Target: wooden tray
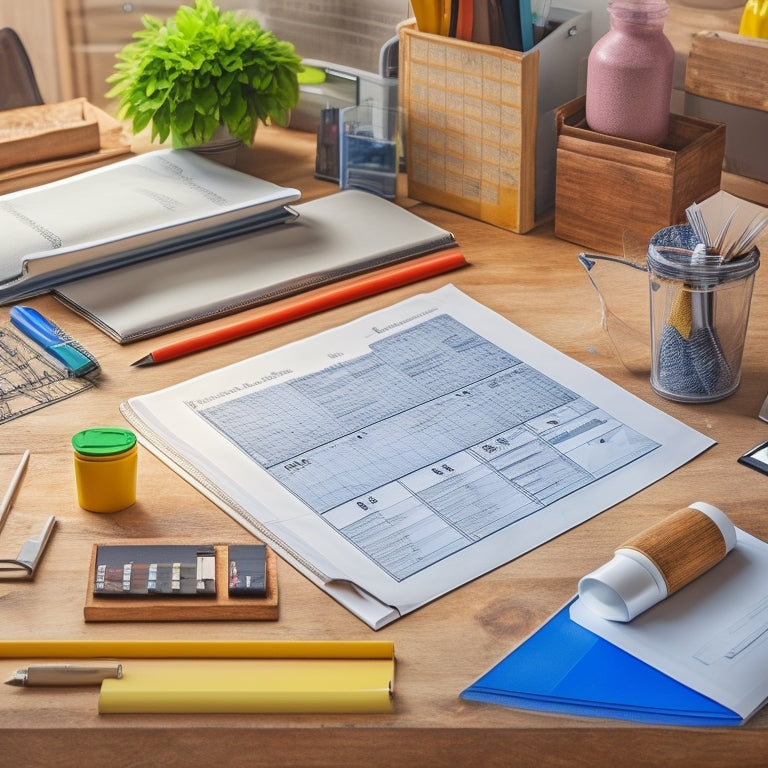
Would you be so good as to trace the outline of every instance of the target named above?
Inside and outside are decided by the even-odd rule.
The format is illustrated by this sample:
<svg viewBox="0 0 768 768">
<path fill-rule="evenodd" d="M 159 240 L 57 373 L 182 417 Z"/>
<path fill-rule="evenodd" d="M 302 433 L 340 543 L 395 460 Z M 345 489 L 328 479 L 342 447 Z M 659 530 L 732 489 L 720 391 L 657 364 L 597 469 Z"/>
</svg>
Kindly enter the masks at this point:
<svg viewBox="0 0 768 768">
<path fill-rule="evenodd" d="M 86 113 L 84 99 L 51 104 L 0 111 L 0 170 L 8 168 L 97 151 L 100 147 L 99 127 L 94 115 Z"/>
<path fill-rule="evenodd" d="M 130 143 L 121 123 L 84 99 L 76 99 L 71 101 L 0 112 L 0 195 L 66 177 L 124 158 L 131 154 Z M 20 128 L 15 139 L 9 132 L 2 132 L 2 126 L 21 125 L 19 114 L 7 118 L 8 114 L 26 112 L 26 134 Z"/>
<path fill-rule="evenodd" d="M 270 547 L 266 548 L 267 597 L 229 597 L 227 588 L 228 578 L 228 545 L 215 545 L 217 597 L 124 598 L 116 597 L 99 597 L 94 595 L 95 568 L 98 544 L 94 544 L 92 551 L 84 615 L 85 622 L 112 621 L 176 621 L 219 620 L 277 620 L 278 614 L 277 557 Z M 133 544 L 137 545 L 200 543 L 180 541 L 166 542 L 155 540 L 132 540 L 126 541 L 106 542 L 102 544 Z"/>
</svg>

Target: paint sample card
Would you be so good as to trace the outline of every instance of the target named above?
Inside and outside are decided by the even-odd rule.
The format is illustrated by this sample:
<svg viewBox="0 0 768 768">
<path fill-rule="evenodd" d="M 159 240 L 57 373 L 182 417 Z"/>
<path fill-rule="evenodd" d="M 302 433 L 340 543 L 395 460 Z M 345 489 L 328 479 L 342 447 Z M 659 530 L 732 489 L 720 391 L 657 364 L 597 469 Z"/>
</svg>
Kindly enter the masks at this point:
<svg viewBox="0 0 768 768">
<path fill-rule="evenodd" d="M 229 596 L 241 596 L 258 597 L 266 595 L 266 547 L 263 543 L 253 545 L 229 545 L 228 554 Z"/>
<path fill-rule="evenodd" d="M 148 597 L 207 596 L 216 597 L 216 561 L 214 545 L 104 545 L 97 548 L 94 584 L 94 595 L 102 597 Z"/>
</svg>

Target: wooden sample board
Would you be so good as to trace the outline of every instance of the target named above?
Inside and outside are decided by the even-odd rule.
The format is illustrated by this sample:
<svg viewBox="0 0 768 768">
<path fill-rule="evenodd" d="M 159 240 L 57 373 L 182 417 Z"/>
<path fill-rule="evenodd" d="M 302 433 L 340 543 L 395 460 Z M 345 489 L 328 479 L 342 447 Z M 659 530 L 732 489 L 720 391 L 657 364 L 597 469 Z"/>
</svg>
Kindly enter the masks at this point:
<svg viewBox="0 0 768 768">
<path fill-rule="evenodd" d="M 84 613 L 85 622 L 112 621 L 187 621 L 210 620 L 277 620 L 279 611 L 277 569 L 277 557 L 271 548 L 266 547 L 266 597 L 230 596 L 228 590 L 228 545 L 220 544 L 214 545 L 216 564 L 216 596 L 155 597 L 151 596 L 133 597 L 99 596 L 95 594 L 95 586 L 98 544 L 93 545 Z M 155 540 L 129 540 L 131 545 L 151 545 L 161 543 Z"/>
</svg>

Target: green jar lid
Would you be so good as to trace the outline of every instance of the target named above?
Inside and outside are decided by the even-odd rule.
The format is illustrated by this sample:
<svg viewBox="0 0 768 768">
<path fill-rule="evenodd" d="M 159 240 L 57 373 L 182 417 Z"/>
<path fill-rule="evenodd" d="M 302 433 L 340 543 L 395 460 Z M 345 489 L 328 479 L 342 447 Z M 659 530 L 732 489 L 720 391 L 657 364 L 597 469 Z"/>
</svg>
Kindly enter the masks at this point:
<svg viewBox="0 0 768 768">
<path fill-rule="evenodd" d="M 121 453 L 131 449 L 136 443 L 136 435 L 129 430 L 112 427 L 98 427 L 84 430 L 72 436 L 72 444 L 76 451 L 84 455 L 99 456 L 104 456 Z"/>
</svg>

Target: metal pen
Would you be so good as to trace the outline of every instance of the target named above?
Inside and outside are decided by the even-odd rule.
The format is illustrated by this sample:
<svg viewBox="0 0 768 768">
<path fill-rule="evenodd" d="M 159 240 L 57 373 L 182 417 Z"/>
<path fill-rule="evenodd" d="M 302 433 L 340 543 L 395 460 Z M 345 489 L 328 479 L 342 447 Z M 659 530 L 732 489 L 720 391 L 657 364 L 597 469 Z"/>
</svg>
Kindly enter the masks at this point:
<svg viewBox="0 0 768 768">
<path fill-rule="evenodd" d="M 97 685 L 107 678 L 122 678 L 122 664 L 88 665 L 76 666 L 65 664 L 51 664 L 49 665 L 34 665 L 17 670 L 9 680 L 5 681 L 7 685 L 20 686 L 74 686 Z"/>
</svg>

